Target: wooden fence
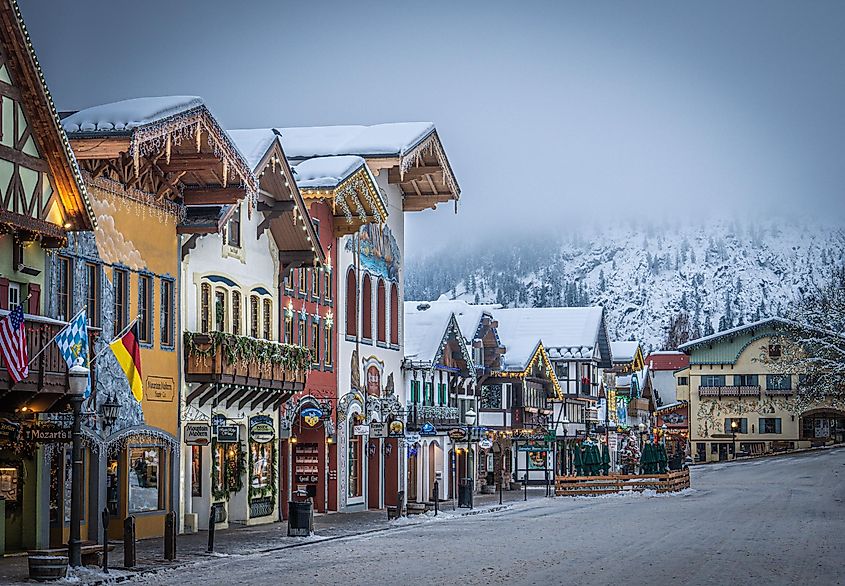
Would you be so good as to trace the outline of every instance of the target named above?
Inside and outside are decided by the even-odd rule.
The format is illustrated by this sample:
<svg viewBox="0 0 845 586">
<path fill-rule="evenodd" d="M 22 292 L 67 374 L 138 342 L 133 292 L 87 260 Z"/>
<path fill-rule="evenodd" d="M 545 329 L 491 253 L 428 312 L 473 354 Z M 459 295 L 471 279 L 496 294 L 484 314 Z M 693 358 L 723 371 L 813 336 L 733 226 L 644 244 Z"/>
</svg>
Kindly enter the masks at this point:
<svg viewBox="0 0 845 586">
<path fill-rule="evenodd" d="M 653 490 L 658 493 L 676 492 L 690 487 L 690 478 L 688 469 L 660 474 L 626 475 L 590 476 L 557 476 L 555 480 L 555 496 L 593 496 L 607 494 L 614 494 L 619 492 Z"/>
</svg>

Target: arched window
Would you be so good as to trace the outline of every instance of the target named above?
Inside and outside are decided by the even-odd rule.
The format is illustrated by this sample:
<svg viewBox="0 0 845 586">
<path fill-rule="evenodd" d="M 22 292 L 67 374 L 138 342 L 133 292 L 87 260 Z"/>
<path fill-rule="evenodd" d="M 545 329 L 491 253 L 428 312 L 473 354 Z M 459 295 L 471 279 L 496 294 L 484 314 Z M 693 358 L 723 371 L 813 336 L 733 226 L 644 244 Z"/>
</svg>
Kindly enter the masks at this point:
<svg viewBox="0 0 845 586">
<path fill-rule="evenodd" d="M 232 333 L 237 336 L 242 335 L 241 328 L 242 319 L 241 314 L 242 309 L 241 306 L 241 293 L 238 291 L 232 291 Z"/>
<path fill-rule="evenodd" d="M 346 290 L 346 336 L 357 336 L 357 284 L 354 270 L 350 268 L 347 275 Z"/>
<path fill-rule="evenodd" d="M 398 284 L 394 283 L 391 287 L 390 306 L 390 326 L 391 330 L 390 339 L 391 344 L 398 345 L 399 343 L 399 312 L 398 289 Z"/>
<path fill-rule="evenodd" d="M 378 341 L 386 342 L 386 295 L 385 284 L 383 280 L 379 279 L 377 287 L 377 331 Z"/>
<path fill-rule="evenodd" d="M 372 290 L 371 280 L 368 274 L 365 274 L 362 283 L 362 337 L 366 339 L 372 339 Z"/>
</svg>

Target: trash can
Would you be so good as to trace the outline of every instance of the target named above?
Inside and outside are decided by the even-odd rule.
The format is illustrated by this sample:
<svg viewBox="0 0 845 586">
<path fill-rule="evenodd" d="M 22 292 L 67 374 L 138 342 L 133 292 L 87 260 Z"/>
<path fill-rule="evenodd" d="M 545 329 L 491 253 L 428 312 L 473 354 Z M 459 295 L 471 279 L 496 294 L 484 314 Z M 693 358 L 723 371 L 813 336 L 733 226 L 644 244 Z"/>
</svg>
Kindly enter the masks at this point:
<svg viewBox="0 0 845 586">
<path fill-rule="evenodd" d="M 309 536 L 313 531 L 313 504 L 311 499 L 303 489 L 292 493 L 293 500 L 288 502 L 288 536 Z"/>
<path fill-rule="evenodd" d="M 460 507 L 473 508 L 473 479 L 467 477 L 460 480 L 458 492 L 458 506 Z"/>
</svg>

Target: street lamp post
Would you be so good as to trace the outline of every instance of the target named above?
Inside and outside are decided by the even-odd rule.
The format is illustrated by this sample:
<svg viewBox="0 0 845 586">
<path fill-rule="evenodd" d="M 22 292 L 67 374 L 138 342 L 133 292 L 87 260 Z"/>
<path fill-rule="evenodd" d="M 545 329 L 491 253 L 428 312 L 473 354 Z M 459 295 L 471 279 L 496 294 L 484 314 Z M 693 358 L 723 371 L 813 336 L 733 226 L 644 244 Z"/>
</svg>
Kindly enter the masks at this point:
<svg viewBox="0 0 845 586">
<path fill-rule="evenodd" d="M 640 422 L 638 426 L 640 438 L 640 454 L 642 454 L 645 442 L 646 425 L 644 423 Z M 640 473 L 643 474 L 642 467 L 640 468 Z"/>
<path fill-rule="evenodd" d="M 81 406 L 84 399 L 83 395 L 88 383 L 89 369 L 80 364 L 76 364 L 68 370 L 68 393 L 70 397 L 73 413 L 72 442 L 72 475 L 71 494 L 70 531 L 68 543 L 68 558 L 70 567 L 77 567 L 81 565 L 81 542 L 80 529 L 82 513 L 82 476 L 83 472 L 82 459 Z"/>
<path fill-rule="evenodd" d="M 563 452 L 564 458 L 563 475 L 565 476 L 569 475 L 568 460 L 568 450 L 567 435 L 568 433 L 567 426 L 570 422 L 565 415 L 561 422 L 563 426 L 563 433 L 564 441 Z"/>
<path fill-rule="evenodd" d="M 736 439 L 737 432 L 739 427 L 739 423 L 736 419 L 732 419 L 730 424 L 733 442 L 733 457 L 734 461 L 737 458 Z"/>
<path fill-rule="evenodd" d="M 465 477 L 468 482 L 467 488 L 468 492 L 469 509 L 473 509 L 473 498 L 472 493 L 474 484 L 474 467 L 472 471 L 473 473 L 470 477 L 470 460 L 471 448 L 472 432 L 477 416 L 476 412 L 471 407 L 465 414 L 465 421 L 467 425 L 467 451 L 465 459 L 465 468 L 466 472 Z"/>
</svg>

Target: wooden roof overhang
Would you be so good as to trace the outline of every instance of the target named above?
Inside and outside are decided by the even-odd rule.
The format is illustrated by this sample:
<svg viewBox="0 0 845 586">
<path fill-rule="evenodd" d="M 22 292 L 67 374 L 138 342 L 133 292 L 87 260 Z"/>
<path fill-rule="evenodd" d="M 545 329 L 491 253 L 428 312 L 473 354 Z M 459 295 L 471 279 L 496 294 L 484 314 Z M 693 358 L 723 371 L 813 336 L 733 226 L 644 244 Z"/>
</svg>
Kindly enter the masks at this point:
<svg viewBox="0 0 845 586">
<path fill-rule="evenodd" d="M 312 200 L 323 200 L 330 204 L 335 219 L 333 231 L 335 237 L 357 233 L 360 227 L 369 223 L 384 223 L 388 215 L 387 207 L 382 197 L 376 182 L 366 164 L 361 167 L 335 186 L 324 188 L 301 188 L 302 197 L 307 201 Z"/>
<path fill-rule="evenodd" d="M 254 171 L 259 180 L 258 211 L 264 216 L 257 228 L 257 237 L 269 228 L 278 250 L 282 274 L 301 266 L 325 266 L 326 256 L 312 221 L 307 204 L 299 190 L 278 137 L 271 144 Z"/>
<path fill-rule="evenodd" d="M 185 111 L 126 130 L 69 132 L 70 143 L 83 169 L 92 180 L 103 179 L 119 182 L 124 188 L 149 195 L 149 202 L 178 212 L 177 233 L 199 235 L 221 231 L 235 209 L 233 205 L 246 197 L 252 213 L 258 198 L 258 181 L 241 154 L 204 105 L 199 105 Z"/>
<path fill-rule="evenodd" d="M 6 232 L 13 232 L 28 240 L 40 240 L 44 247 L 60 247 L 66 244 L 66 230 L 91 230 L 96 224 L 94 216 L 81 174 L 48 89 L 17 3 L 13 0 L 0 0 L 0 43 L 0 64 L 6 65 L 14 85 L 0 81 L 0 93 L 20 106 L 29 125 L 18 140 L 15 149 L 0 144 L 0 158 L 33 170 L 47 173 L 62 209 L 60 222 L 49 214 L 50 200 L 40 210 L 31 210 L 31 216 L 4 209 L 0 222 Z M 23 145 L 32 136 L 43 159 L 29 155 L 23 149 Z"/>
<path fill-rule="evenodd" d="M 460 195 L 460 189 L 436 130 L 433 130 L 399 156 L 392 155 L 380 156 L 366 155 L 366 161 L 375 174 L 379 174 L 383 170 L 388 170 L 388 183 L 398 185 L 404 196 L 404 211 L 419 211 L 436 208 L 438 204 L 454 200 L 456 208 Z"/>
</svg>

